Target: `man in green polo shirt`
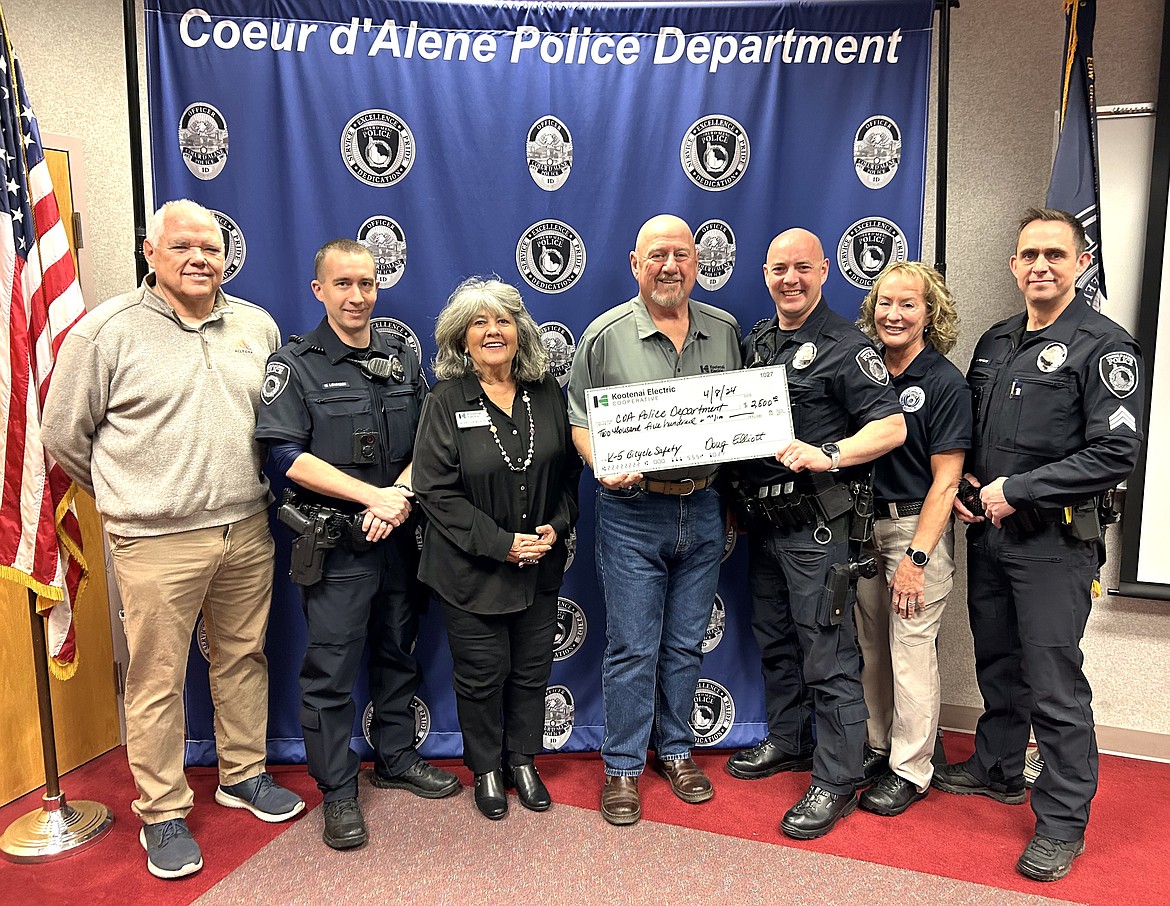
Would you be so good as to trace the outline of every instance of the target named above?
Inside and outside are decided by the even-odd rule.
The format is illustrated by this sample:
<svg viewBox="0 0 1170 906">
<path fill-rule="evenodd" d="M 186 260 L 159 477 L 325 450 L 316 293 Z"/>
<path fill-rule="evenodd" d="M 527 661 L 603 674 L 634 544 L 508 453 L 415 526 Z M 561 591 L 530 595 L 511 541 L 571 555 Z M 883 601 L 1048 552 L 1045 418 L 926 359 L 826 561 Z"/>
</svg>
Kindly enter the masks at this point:
<svg viewBox="0 0 1170 906">
<path fill-rule="evenodd" d="M 601 802 L 602 815 L 613 825 L 629 825 L 642 816 L 637 779 L 644 769 L 651 726 L 657 727 L 656 769 L 668 779 L 676 795 L 687 803 L 701 803 L 714 796 L 710 781 L 690 757 L 694 739 L 689 720 L 700 670 L 701 644 L 715 596 L 724 539 L 724 523 L 719 497 L 712 484 L 718 467 L 705 465 L 646 474 L 628 473 L 598 478 L 595 549 L 598 579 L 606 602 L 607 646 L 601 667 L 606 731 L 601 751 L 606 775 Z M 699 266 L 692 231 L 678 216 L 659 215 L 643 224 L 629 260 L 640 294 L 598 317 L 581 336 L 573 362 L 569 388 L 569 409 L 574 441 L 586 464 L 593 465 L 585 397 L 592 388 L 739 369 L 739 325 L 729 313 L 690 298 Z"/>
</svg>

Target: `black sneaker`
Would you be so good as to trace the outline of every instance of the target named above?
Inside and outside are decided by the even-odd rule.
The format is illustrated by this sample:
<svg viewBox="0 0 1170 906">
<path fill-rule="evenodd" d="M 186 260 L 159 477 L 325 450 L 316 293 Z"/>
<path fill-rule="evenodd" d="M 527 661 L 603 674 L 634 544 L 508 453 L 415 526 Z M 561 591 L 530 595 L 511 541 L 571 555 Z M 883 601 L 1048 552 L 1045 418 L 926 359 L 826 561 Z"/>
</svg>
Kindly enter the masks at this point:
<svg viewBox="0 0 1170 906">
<path fill-rule="evenodd" d="M 1075 841 L 1060 841 L 1037 833 L 1032 838 L 1018 860 L 1016 866 L 1018 872 L 1025 876 L 1038 881 L 1047 882 L 1059 880 L 1069 873 L 1073 860 L 1085 851 L 1084 837 Z"/>
<path fill-rule="evenodd" d="M 382 775 L 376 769 L 370 773 L 370 782 L 376 787 L 384 789 L 403 789 L 423 798 L 435 799 L 447 797 L 459 791 L 460 785 L 458 779 L 454 774 L 438 768 L 421 759 L 399 775 Z"/>
<path fill-rule="evenodd" d="M 324 826 L 323 839 L 328 846 L 336 850 L 343 850 L 363 846 L 368 840 L 366 827 L 356 797 L 323 803 Z"/>
<path fill-rule="evenodd" d="M 754 747 L 740 751 L 729 757 L 726 766 L 727 772 L 736 778 L 750 780 L 766 778 L 782 771 L 808 771 L 812 769 L 813 753 L 795 754 L 786 753 L 767 737 Z"/>
<path fill-rule="evenodd" d="M 983 795 L 1006 804 L 1017 805 L 1024 803 L 1027 795 L 1022 775 L 1005 782 L 992 781 L 988 784 L 984 784 L 967 771 L 964 764 L 948 764 L 936 768 L 932 780 L 932 786 L 945 792 L 960 794 L 974 794 Z"/>
<path fill-rule="evenodd" d="M 164 879 L 175 879 L 191 875 L 202 869 L 203 863 L 200 848 L 190 833 L 184 818 L 176 818 L 153 824 L 144 825 L 140 833 L 140 841 L 148 855 L 148 869 L 152 875 Z"/>
<path fill-rule="evenodd" d="M 304 801 L 293 792 L 277 784 L 269 773 L 263 771 L 260 775 L 230 786 L 219 785 L 214 797 L 218 804 L 231 808 L 246 809 L 261 820 L 270 823 L 282 822 L 299 814 L 304 808 Z"/>
</svg>

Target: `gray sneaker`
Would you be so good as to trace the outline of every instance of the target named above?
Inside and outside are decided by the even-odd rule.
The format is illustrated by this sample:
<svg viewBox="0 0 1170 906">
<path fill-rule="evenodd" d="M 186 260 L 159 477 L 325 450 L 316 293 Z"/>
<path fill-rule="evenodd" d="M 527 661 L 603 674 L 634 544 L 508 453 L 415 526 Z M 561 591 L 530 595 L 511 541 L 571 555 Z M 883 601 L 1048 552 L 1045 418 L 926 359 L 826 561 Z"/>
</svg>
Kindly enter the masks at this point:
<svg viewBox="0 0 1170 906">
<path fill-rule="evenodd" d="M 305 805 L 302 799 L 291 791 L 278 785 L 269 773 L 264 772 L 255 777 L 229 786 L 220 785 L 215 792 L 215 801 L 225 807 L 247 809 L 260 820 L 270 823 L 278 823 L 289 819 L 303 811 Z"/>
<path fill-rule="evenodd" d="M 148 856 L 148 869 L 154 876 L 164 879 L 175 879 L 193 874 L 202 869 L 203 863 L 200 848 L 192 836 L 183 818 L 176 818 L 153 824 L 144 825 L 140 833 L 140 841 Z"/>
</svg>

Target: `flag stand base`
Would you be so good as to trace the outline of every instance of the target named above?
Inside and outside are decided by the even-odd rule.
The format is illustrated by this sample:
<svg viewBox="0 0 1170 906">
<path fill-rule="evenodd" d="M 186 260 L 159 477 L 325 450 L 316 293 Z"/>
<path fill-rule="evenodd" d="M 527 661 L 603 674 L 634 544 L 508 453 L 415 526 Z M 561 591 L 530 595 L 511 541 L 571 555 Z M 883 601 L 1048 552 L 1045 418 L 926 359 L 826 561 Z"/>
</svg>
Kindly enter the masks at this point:
<svg viewBox="0 0 1170 906">
<path fill-rule="evenodd" d="M 114 816 L 105 805 L 92 801 L 79 801 L 73 804 L 67 803 L 63 793 L 55 797 L 44 796 L 42 808 L 24 815 L 12 823 L 0 838 L 0 852 L 9 861 L 21 863 L 35 863 L 51 861 L 75 854 L 97 842 L 109 832 L 114 822 Z"/>
<path fill-rule="evenodd" d="M 14 821 L 0 837 L 0 855 L 13 862 L 28 863 L 47 862 L 74 854 L 102 839 L 112 827 L 114 816 L 106 806 L 97 802 L 80 800 L 72 805 L 68 803 L 61 789 L 57 762 L 44 620 L 38 612 L 36 594 L 30 587 L 28 595 L 42 746 L 46 783 L 41 809 L 26 814 Z"/>
</svg>

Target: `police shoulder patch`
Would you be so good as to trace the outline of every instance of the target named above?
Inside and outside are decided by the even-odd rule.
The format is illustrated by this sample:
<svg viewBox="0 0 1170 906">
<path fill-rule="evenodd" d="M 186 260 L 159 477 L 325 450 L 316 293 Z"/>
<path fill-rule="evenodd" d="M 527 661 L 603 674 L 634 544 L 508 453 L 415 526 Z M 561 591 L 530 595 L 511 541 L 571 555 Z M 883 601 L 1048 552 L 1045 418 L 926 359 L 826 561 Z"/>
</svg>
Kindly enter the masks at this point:
<svg viewBox="0 0 1170 906">
<path fill-rule="evenodd" d="M 1128 398 L 1137 388 L 1139 371 L 1136 356 L 1126 350 L 1104 354 L 1099 361 L 1099 371 L 1102 382 L 1113 395 L 1120 399 Z"/>
<path fill-rule="evenodd" d="M 265 405 L 269 405 L 276 400 L 288 385 L 291 373 L 287 365 L 278 361 L 272 361 L 267 364 L 264 381 L 261 390 L 261 399 Z"/>
<path fill-rule="evenodd" d="M 872 348 L 868 347 L 861 350 L 856 357 L 856 361 L 862 373 L 876 384 L 884 386 L 889 384 L 889 374 L 880 355 Z"/>
</svg>

